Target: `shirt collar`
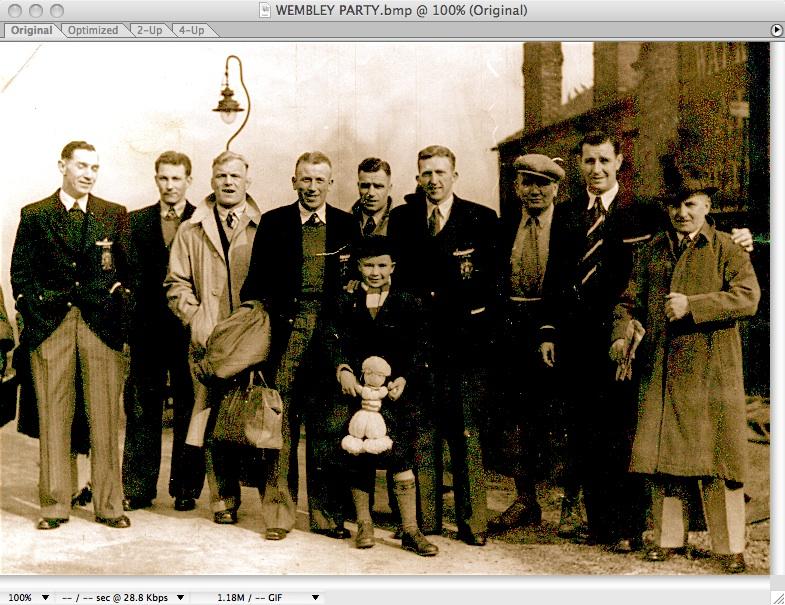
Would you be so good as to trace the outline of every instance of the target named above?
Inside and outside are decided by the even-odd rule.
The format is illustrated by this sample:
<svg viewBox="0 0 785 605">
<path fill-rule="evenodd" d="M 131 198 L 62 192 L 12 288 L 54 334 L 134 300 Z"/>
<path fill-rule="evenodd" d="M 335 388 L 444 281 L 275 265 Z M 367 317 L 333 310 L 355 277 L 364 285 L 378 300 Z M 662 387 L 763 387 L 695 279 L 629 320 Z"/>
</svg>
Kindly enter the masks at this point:
<svg viewBox="0 0 785 605">
<path fill-rule="evenodd" d="M 59 192 L 59 197 L 61 201 L 65 206 L 66 210 L 70 210 L 78 200 L 80 207 L 82 211 L 86 211 L 87 207 L 88 195 L 85 195 L 78 199 L 74 198 L 66 193 L 62 188 Z"/>
<path fill-rule="evenodd" d="M 326 224 L 326 212 L 327 204 L 322 204 L 322 206 L 315 211 L 310 210 L 306 209 L 298 200 L 297 204 L 299 211 L 302 224 L 304 224 L 310 219 L 311 215 L 315 213 L 322 223 Z"/>
<path fill-rule="evenodd" d="M 185 209 L 186 204 L 186 200 L 184 199 L 179 202 L 173 205 L 174 210 L 178 217 L 181 217 Z M 161 217 L 166 217 L 170 207 L 170 205 L 162 201 L 159 201 L 160 211 Z"/>
<path fill-rule="evenodd" d="M 428 209 L 428 219 L 437 207 L 438 207 L 440 213 L 443 221 L 446 222 L 450 216 L 451 208 L 454 202 L 454 195 L 450 194 L 448 197 L 441 201 L 438 205 L 434 203 L 429 200 L 427 205 Z"/>
<path fill-rule="evenodd" d="M 227 208 L 219 204 L 216 204 L 217 211 L 219 216 L 222 221 L 225 221 L 229 213 L 229 212 L 233 212 L 238 219 L 246 212 L 247 201 L 243 201 L 232 207 Z"/>
<path fill-rule="evenodd" d="M 596 197 L 600 197 L 606 213 L 617 194 L 620 186 L 617 181 L 612 188 L 601 194 L 593 194 L 587 187 L 586 191 L 589 198 L 588 209 L 592 209 L 594 205 L 594 200 Z"/>
</svg>

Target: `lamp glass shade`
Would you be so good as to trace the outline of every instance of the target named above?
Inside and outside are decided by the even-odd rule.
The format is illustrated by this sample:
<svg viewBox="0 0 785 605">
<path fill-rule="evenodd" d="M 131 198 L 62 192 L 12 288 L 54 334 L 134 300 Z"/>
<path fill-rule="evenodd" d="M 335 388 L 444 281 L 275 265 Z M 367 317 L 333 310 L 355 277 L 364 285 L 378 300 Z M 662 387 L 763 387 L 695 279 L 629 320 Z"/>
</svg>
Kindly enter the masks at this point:
<svg viewBox="0 0 785 605">
<path fill-rule="evenodd" d="M 236 111 L 220 111 L 220 116 L 223 122 L 227 124 L 231 124 L 235 121 L 237 113 Z"/>
</svg>

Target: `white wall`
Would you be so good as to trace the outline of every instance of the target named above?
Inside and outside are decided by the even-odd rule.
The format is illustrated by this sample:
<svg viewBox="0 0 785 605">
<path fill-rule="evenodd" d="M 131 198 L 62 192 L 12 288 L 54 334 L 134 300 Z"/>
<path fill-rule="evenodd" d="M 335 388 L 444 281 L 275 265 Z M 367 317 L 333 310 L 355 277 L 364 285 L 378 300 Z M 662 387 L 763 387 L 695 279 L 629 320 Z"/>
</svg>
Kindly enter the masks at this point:
<svg viewBox="0 0 785 605">
<path fill-rule="evenodd" d="M 295 200 L 290 181 L 296 157 L 305 150 L 322 150 L 333 159 L 335 183 L 330 201 L 345 209 L 356 199 L 356 166 L 362 158 L 376 154 L 392 163 L 395 202 L 414 189 L 417 150 L 429 144 L 446 144 L 457 154 L 460 177 L 455 190 L 461 195 L 498 208 L 497 155 L 490 151 L 497 141 L 522 127 L 521 44 L 285 43 L 4 43 L 0 48 L 0 165 L 4 182 L 0 194 L 0 280 L 8 301 L 10 256 L 21 206 L 51 194 L 62 180 L 56 165 L 63 144 L 79 138 L 96 145 L 102 165 L 94 193 L 134 210 L 157 200 L 152 164 L 159 153 L 170 148 L 188 153 L 194 163 L 194 181 L 188 197 L 196 202 L 209 193 L 210 165 L 240 121 L 227 127 L 211 109 L 217 105 L 227 54 L 240 55 L 253 104 L 250 122 L 231 147 L 249 158 L 253 181 L 250 191 L 265 210 Z M 247 106 L 239 81 L 236 61 L 230 64 L 230 84 L 242 106 Z"/>
</svg>

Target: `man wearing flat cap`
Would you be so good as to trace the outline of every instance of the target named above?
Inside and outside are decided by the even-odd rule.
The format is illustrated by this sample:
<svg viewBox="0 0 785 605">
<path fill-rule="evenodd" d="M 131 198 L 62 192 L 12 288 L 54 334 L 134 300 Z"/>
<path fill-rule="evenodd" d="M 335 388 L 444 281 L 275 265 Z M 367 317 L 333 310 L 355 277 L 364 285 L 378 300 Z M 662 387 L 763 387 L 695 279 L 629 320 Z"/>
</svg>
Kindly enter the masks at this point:
<svg viewBox="0 0 785 605">
<path fill-rule="evenodd" d="M 551 226 L 560 213 L 554 205 L 560 182 L 565 174 L 563 168 L 550 157 L 540 154 L 528 154 L 517 157 L 513 165 L 516 172 L 515 191 L 520 204 L 501 221 L 501 239 L 505 253 L 500 255 L 504 297 L 499 361 L 501 398 L 504 408 L 504 452 L 515 481 L 517 498 L 503 513 L 489 521 L 489 530 L 497 532 L 524 526 L 537 525 L 541 522 L 541 509 L 536 498 L 536 485 L 552 417 L 548 412 L 549 404 L 553 399 L 554 370 L 543 365 L 538 350 L 538 319 L 542 312 L 542 286 L 548 262 Z"/>
<path fill-rule="evenodd" d="M 655 545 L 646 552 L 645 560 L 660 561 L 684 550 L 689 521 L 685 504 L 691 486 L 700 479 L 705 513 L 713 550 L 723 560 L 726 573 L 744 572 L 745 525 L 743 484 L 745 480 L 746 422 L 739 320 L 755 315 L 761 292 L 748 253 L 734 243 L 730 235 L 716 230 L 708 217 L 713 189 L 694 166 L 681 169 L 667 199 L 670 227 L 655 236 L 637 254 L 631 278 L 615 310 L 610 357 L 621 365 L 630 355 L 630 325 L 637 321 L 646 331 L 635 354 L 639 376 L 637 424 L 629 469 L 646 477 L 651 488 Z"/>
</svg>

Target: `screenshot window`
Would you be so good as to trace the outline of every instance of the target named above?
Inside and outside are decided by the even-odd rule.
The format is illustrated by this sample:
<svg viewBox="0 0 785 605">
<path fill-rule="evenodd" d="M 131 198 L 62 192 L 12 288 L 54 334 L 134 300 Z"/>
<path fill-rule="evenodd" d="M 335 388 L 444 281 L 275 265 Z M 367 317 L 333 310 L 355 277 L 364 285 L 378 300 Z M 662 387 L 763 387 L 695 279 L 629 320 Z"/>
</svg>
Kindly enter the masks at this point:
<svg viewBox="0 0 785 605">
<path fill-rule="evenodd" d="M 0 603 L 367 603 L 693 603 L 785 603 L 781 381 L 785 175 L 785 5 L 782 1 L 532 2 L 24 1 L 0 2 L 0 357 Z"/>
</svg>

